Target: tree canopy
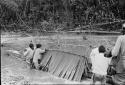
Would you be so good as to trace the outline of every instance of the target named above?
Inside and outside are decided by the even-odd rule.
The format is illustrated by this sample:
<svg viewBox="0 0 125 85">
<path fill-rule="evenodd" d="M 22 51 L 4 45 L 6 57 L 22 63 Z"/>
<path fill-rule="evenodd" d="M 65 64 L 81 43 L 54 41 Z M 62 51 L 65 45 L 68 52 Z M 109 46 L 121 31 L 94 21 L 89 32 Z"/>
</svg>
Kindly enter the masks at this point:
<svg viewBox="0 0 125 85">
<path fill-rule="evenodd" d="M 125 20 L 125 0 L 0 0 L 0 25 L 5 31 L 5 28 L 10 29 L 16 29 L 14 28 L 23 29 L 39 29 L 42 31 L 61 30 L 75 30 L 76 27 L 80 25 L 82 28 L 80 29 L 84 29 L 84 25 L 85 26 L 87 25 L 100 24 L 98 23 L 105 23 L 103 27 L 103 24 L 100 25 L 102 26 L 99 26 L 99 30 L 101 28 L 107 29 L 110 28 L 112 29 L 117 28 L 120 24 L 115 22 L 119 21 L 118 22 Z M 98 28 L 96 25 L 94 26 L 95 28 L 94 29 Z M 113 25 L 108 25 L 114 22 Z M 88 28 L 85 27 L 87 30 Z"/>
</svg>

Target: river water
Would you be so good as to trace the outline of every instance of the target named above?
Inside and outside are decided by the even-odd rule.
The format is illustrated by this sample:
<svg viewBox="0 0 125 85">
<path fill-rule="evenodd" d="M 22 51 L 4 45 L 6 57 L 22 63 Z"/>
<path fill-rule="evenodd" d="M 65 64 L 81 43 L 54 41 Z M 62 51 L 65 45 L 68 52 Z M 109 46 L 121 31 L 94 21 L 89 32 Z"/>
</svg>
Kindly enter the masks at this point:
<svg viewBox="0 0 125 85">
<path fill-rule="evenodd" d="M 26 85 L 31 84 L 89 84 L 90 82 L 90 80 L 86 80 L 82 82 L 69 81 L 67 80 L 56 77 L 48 73 L 41 71 L 33 69 L 30 69 L 28 65 L 27 65 L 25 61 L 24 61 L 20 58 L 10 54 L 10 53 L 7 52 L 7 50 L 11 50 L 14 48 L 6 47 L 1 47 L 1 80 L 2 85 L 24 85 L 28 84 Z M 12 42 L 15 42 L 19 44 L 20 43 L 22 44 L 24 41 L 22 42 L 19 41 L 18 43 L 17 41 L 19 40 L 15 40 Z M 11 39 L 10 41 L 12 41 Z"/>
<path fill-rule="evenodd" d="M 17 38 L 19 37 L 14 38 L 10 38 L 2 37 L 1 39 L 1 43 L 7 42 L 5 43 L 10 43 L 10 44 L 4 47 L 1 47 L 1 77 L 2 85 L 22 85 L 26 84 L 28 85 L 28 83 L 31 84 L 90 84 L 91 80 L 85 80 L 81 82 L 78 82 L 70 81 L 56 77 L 48 73 L 41 71 L 40 71 L 33 69 L 29 69 L 29 67 L 26 63 L 25 61 L 24 61 L 20 58 L 15 56 L 8 53 L 7 50 L 16 50 L 18 51 L 23 48 L 24 44 L 29 43 L 32 39 L 34 37 L 28 37 L 22 38 L 24 37 Z M 43 44 L 48 42 L 52 42 L 57 39 L 56 38 L 56 37 L 58 38 L 59 37 L 60 41 L 64 44 L 82 45 L 88 45 L 88 41 L 93 45 L 100 43 L 104 43 L 104 41 L 111 41 L 112 44 L 115 44 L 112 41 L 116 42 L 117 36 L 99 36 L 94 37 L 92 36 L 87 36 L 87 38 L 91 39 L 86 42 L 86 40 L 81 40 L 83 39 L 82 36 L 52 36 L 43 36 L 45 37 L 39 37 L 39 41 L 41 39 Z M 110 44 L 110 42 L 105 42 L 108 43 Z M 16 43 L 16 45 L 13 44 L 14 43 Z M 103 41 L 100 40 L 103 39 Z M 11 46 L 12 44 L 14 45 L 12 46 Z M 50 41 L 47 40 L 49 39 Z"/>
</svg>

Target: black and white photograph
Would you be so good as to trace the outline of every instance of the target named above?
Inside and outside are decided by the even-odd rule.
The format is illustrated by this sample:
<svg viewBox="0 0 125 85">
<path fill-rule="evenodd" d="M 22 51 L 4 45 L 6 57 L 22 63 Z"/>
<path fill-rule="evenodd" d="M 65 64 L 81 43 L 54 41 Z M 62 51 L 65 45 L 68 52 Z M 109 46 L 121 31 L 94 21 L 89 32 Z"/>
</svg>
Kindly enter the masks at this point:
<svg viewBox="0 0 125 85">
<path fill-rule="evenodd" d="M 1 85 L 47 85 L 45 84 L 52 85 L 66 85 L 64 84 L 72 85 L 72 84 L 76 85 L 80 84 L 81 85 L 125 85 L 125 0 L 0 0 L 0 28 L 1 38 L 0 36 L 1 45 L 0 43 L 1 49 Z"/>
</svg>

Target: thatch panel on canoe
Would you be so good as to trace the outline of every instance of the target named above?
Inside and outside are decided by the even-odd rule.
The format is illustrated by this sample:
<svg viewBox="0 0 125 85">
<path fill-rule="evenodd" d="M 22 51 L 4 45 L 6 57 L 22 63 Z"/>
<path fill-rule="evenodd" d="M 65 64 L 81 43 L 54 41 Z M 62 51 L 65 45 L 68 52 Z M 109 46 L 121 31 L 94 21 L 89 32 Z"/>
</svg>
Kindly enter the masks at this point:
<svg viewBox="0 0 125 85">
<path fill-rule="evenodd" d="M 64 53 L 60 53 L 61 56 L 62 54 L 63 59 L 61 61 L 58 65 L 58 67 L 54 73 L 55 75 L 59 76 L 60 75 L 61 77 L 60 71 L 62 74 L 63 76 L 64 74 L 64 70 L 65 72 L 68 66 L 68 62 L 70 62 L 70 57 L 66 58 L 65 59 L 65 54 Z M 65 63 L 64 64 L 64 62 L 65 62 Z M 63 72 L 61 72 L 61 71 L 62 71 Z"/>
<path fill-rule="evenodd" d="M 63 62 L 63 55 L 60 54 L 60 52 L 55 52 L 55 55 L 52 55 L 52 59 L 54 59 L 53 64 L 53 66 L 51 66 L 51 63 L 49 68 L 51 68 L 49 71 L 54 74 L 56 74 L 54 73 L 58 70 L 57 69 L 61 63 L 62 60 Z M 55 56 L 55 57 L 54 58 L 54 56 Z"/>
<path fill-rule="evenodd" d="M 63 72 L 61 76 L 62 78 L 66 78 L 67 75 L 68 77 L 67 72 L 70 70 L 68 69 L 72 69 L 71 68 L 74 63 L 73 63 L 69 60 L 67 60 L 65 64 L 65 66 L 62 71 Z M 65 58 L 66 60 L 66 57 Z M 69 58 L 70 58 L 70 57 L 69 56 Z M 65 61 L 64 60 L 64 62 L 65 62 Z"/>
<path fill-rule="evenodd" d="M 49 66 L 47 65 L 51 62 L 48 61 L 51 61 L 52 56 L 52 52 L 51 51 L 49 52 L 43 53 L 45 54 L 41 57 L 43 57 L 41 63 L 42 66 Z"/>
<path fill-rule="evenodd" d="M 69 79 L 70 76 L 73 69 L 74 68 L 76 67 L 79 60 L 79 58 L 78 58 L 74 56 L 72 56 L 74 57 L 70 60 L 68 65 L 66 69 L 65 68 L 66 74 L 64 78 Z"/>
<path fill-rule="evenodd" d="M 49 72 L 56 76 L 67 79 L 71 80 L 80 81 L 81 81 L 81 78 L 84 72 L 87 76 L 88 68 L 88 64 L 87 66 L 88 62 L 88 59 L 86 57 L 71 53 L 62 51 L 54 50 L 47 50 L 45 54 L 44 55 L 43 59 L 41 63 L 42 66 L 47 66 L 49 70 Z"/>
</svg>

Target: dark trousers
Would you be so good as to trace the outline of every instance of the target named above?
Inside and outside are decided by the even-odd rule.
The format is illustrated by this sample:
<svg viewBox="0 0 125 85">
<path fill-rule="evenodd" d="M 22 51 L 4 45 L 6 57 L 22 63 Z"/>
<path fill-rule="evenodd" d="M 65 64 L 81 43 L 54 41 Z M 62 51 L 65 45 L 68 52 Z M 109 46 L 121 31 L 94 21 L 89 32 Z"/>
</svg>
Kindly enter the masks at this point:
<svg viewBox="0 0 125 85">
<path fill-rule="evenodd" d="M 35 66 L 33 62 L 33 58 L 31 59 L 30 60 L 30 69 L 35 69 Z"/>
</svg>

